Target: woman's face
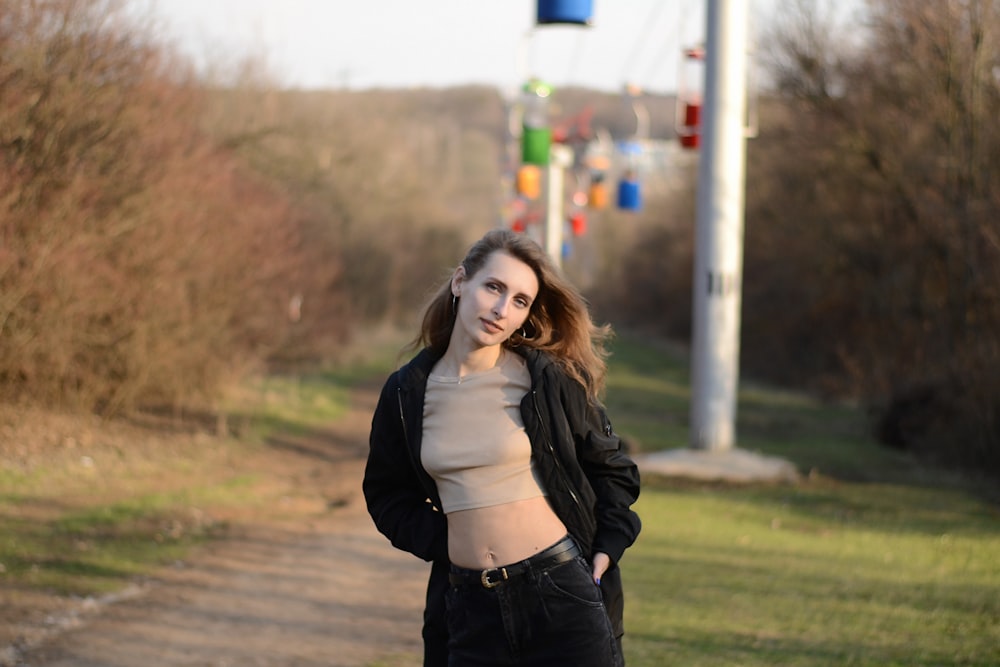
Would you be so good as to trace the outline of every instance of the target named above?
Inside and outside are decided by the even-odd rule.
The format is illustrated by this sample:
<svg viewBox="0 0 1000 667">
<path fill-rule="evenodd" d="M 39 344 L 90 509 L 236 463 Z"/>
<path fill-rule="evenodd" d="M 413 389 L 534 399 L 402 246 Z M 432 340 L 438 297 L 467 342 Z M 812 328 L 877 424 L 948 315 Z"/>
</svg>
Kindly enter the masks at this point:
<svg viewBox="0 0 1000 667">
<path fill-rule="evenodd" d="M 537 277 L 530 266 L 502 251 L 496 251 L 490 255 L 483 267 L 473 276 L 467 276 L 464 267 L 457 268 L 452 281 L 452 293 L 460 297 L 454 334 L 466 336 L 475 348 L 497 345 L 505 341 L 524 324 L 530 312 L 531 306 L 538 294 L 539 285 Z"/>
</svg>

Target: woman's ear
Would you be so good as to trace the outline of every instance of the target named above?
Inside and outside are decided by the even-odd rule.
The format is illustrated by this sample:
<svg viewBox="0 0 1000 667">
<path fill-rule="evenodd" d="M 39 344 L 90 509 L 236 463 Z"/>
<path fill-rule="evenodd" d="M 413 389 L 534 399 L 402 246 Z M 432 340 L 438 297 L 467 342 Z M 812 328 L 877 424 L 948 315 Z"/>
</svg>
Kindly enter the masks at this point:
<svg viewBox="0 0 1000 667">
<path fill-rule="evenodd" d="M 466 277 L 466 274 L 464 266 L 460 265 L 454 271 L 451 282 L 451 288 L 452 294 L 456 297 L 461 297 L 461 286 Z"/>
</svg>

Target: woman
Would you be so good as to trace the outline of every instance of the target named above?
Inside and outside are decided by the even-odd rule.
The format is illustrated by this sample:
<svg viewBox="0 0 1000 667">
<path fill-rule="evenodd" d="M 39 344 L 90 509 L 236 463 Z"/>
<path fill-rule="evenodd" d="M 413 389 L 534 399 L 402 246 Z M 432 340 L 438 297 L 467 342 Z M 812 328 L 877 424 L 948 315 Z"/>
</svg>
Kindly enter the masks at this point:
<svg viewBox="0 0 1000 667">
<path fill-rule="evenodd" d="M 594 326 L 581 295 L 560 275 L 541 248 L 526 236 L 496 229 L 479 240 L 427 306 L 415 346 L 424 348 L 386 381 L 374 415 L 363 488 L 374 524 L 396 547 L 432 562 L 424 616 L 425 666 L 512 665 L 622 666 L 621 648 L 623 597 L 618 561 L 637 536 L 641 522 L 630 508 L 639 494 L 638 469 L 625 453 L 599 402 L 606 370 L 604 343 L 610 330 Z"/>
</svg>

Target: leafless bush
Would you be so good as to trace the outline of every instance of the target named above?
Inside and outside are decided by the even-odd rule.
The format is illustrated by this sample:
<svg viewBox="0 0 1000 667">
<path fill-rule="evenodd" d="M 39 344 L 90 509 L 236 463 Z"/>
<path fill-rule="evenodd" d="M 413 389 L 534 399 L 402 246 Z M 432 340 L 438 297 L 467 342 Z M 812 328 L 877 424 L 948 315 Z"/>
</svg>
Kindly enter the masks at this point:
<svg viewBox="0 0 1000 667">
<path fill-rule="evenodd" d="M 197 130 L 201 96 L 169 54 L 125 20 L 116 3 L 92 0 L 1 0 L 0 5 L 0 243 L 0 385 L 4 400 L 38 400 L 113 413 L 145 401 L 177 401 L 211 394 L 221 381 L 279 344 L 285 335 L 287 297 L 298 288 L 299 238 L 289 201 Z"/>
<path fill-rule="evenodd" d="M 310 212 L 304 232 L 310 244 L 341 263 L 337 286 L 346 299 L 344 317 L 357 326 L 387 321 L 412 321 L 428 289 L 463 252 L 467 243 L 495 224 L 499 146 L 486 128 L 493 122 L 502 129 L 502 105 L 495 90 L 472 88 L 447 91 L 279 91 L 263 89 L 223 90 L 214 94 L 208 126 L 215 136 L 289 192 L 298 206 Z"/>
<path fill-rule="evenodd" d="M 605 247 L 604 267 L 600 277 L 589 291 L 589 296 L 600 319 L 615 322 L 618 326 L 647 331 L 681 341 L 688 341 L 691 332 L 692 288 L 695 216 L 694 207 L 694 176 L 690 173 L 691 182 L 675 184 L 671 190 L 648 196 L 641 215 L 619 214 L 613 219 L 612 226 L 630 228 L 611 235 L 600 244 Z"/>
<path fill-rule="evenodd" d="M 995 121 L 1000 111 L 1000 94 L 996 74 L 1000 58 L 1000 7 L 995 1 L 966 3 L 934 0 L 892 0 L 868 5 L 868 41 L 859 49 L 839 49 L 811 1 L 798 0 L 798 15 L 775 40 L 783 49 L 775 78 L 788 112 L 782 124 L 761 135 L 754 148 L 760 188 L 748 192 L 748 236 L 744 307 L 744 357 L 752 371 L 810 382 L 828 392 L 851 393 L 879 407 L 883 419 L 912 419 L 899 416 L 918 404 L 924 429 L 905 429 L 905 445 L 976 465 L 989 461 L 996 470 L 1000 440 L 994 377 L 1000 376 L 1000 242 L 999 137 Z"/>
</svg>

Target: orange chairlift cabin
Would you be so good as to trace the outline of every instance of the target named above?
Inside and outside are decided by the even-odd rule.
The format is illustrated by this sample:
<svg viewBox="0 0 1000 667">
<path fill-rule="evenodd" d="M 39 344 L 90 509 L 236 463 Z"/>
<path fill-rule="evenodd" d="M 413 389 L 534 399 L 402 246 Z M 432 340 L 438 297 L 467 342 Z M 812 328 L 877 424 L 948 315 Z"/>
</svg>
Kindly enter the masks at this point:
<svg viewBox="0 0 1000 667">
<path fill-rule="evenodd" d="M 541 169 L 537 166 L 533 164 L 522 164 L 519 168 L 516 175 L 516 189 L 518 194 L 528 200 L 536 200 L 540 197 L 541 191 Z"/>
<path fill-rule="evenodd" d="M 589 184 L 587 196 L 587 206 L 594 210 L 603 210 L 608 206 L 609 200 L 608 188 L 606 178 L 611 166 L 612 160 L 615 150 L 614 142 L 606 129 L 598 128 L 594 133 L 592 140 L 588 142 L 584 153 L 583 164 L 589 175 Z"/>
<path fill-rule="evenodd" d="M 602 169 L 592 169 L 590 177 L 590 184 L 588 190 L 587 203 L 589 207 L 595 210 L 602 210 L 606 208 L 608 204 L 608 194 L 605 179 L 606 168 Z"/>
<path fill-rule="evenodd" d="M 675 129 L 682 147 L 689 150 L 697 149 L 700 145 L 701 123 L 703 100 L 705 49 L 701 46 L 684 49 L 681 61 L 681 71 L 678 78 L 678 89 L 676 97 Z"/>
</svg>

